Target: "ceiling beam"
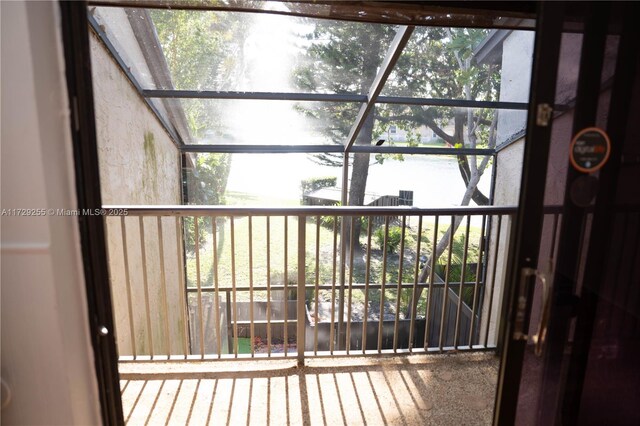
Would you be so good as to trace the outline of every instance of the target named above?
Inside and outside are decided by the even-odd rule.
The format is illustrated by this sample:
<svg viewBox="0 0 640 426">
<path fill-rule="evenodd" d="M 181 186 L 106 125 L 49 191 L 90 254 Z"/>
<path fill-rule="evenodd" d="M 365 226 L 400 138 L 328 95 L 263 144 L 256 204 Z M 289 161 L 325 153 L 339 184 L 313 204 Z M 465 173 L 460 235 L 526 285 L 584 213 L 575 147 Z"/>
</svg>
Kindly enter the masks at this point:
<svg viewBox="0 0 640 426">
<path fill-rule="evenodd" d="M 367 101 L 367 95 L 363 95 L 351 93 L 342 94 L 336 93 L 313 93 L 271 92 L 260 92 L 188 90 L 146 89 L 142 91 L 144 97 L 152 98 L 213 99 L 240 100 L 272 100 L 295 101 L 338 102 L 358 102 L 363 103 Z M 484 101 L 457 99 L 427 98 L 399 96 L 378 96 L 376 102 L 380 104 L 389 104 L 435 106 L 470 108 L 482 108 L 527 110 L 529 104 L 525 102 Z"/>
<path fill-rule="evenodd" d="M 144 97 L 159 98 L 181 98 L 204 99 L 221 99 L 244 100 L 275 100 L 298 101 L 344 102 L 365 102 L 367 98 L 366 95 L 352 94 L 301 93 L 281 92 L 267 92 L 221 91 L 193 90 L 173 90 L 154 89 L 150 90 L 143 90 Z"/>
<path fill-rule="evenodd" d="M 409 146 L 386 146 L 364 145 L 354 145 L 349 152 L 379 153 L 394 154 L 411 154 L 434 155 L 448 155 L 452 156 L 457 155 L 491 155 L 495 154 L 495 150 L 490 148 L 457 148 L 435 147 Z"/>
<path fill-rule="evenodd" d="M 343 149 L 339 144 L 333 145 L 259 145 L 255 144 L 251 145 L 239 144 L 194 144 L 190 145 L 185 145 L 181 147 L 181 152 L 210 153 L 210 152 L 219 153 L 241 153 L 246 154 L 269 153 L 342 153 Z"/>
</svg>

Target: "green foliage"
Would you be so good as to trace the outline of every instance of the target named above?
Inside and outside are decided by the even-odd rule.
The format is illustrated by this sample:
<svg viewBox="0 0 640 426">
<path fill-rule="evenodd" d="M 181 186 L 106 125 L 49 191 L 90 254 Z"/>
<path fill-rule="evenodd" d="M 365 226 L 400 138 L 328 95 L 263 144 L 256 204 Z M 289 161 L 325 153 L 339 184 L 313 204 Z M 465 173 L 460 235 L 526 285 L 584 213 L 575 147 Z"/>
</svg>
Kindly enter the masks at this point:
<svg viewBox="0 0 640 426">
<path fill-rule="evenodd" d="M 454 237 L 453 247 L 451 255 L 451 265 L 449 273 L 449 278 L 450 282 L 460 282 L 462 275 L 462 266 L 464 255 L 464 247 L 465 243 L 463 234 L 460 234 Z M 466 282 L 475 280 L 476 275 L 476 271 L 474 268 L 470 268 L 469 265 L 477 263 L 479 255 L 479 251 L 477 243 L 469 242 L 467 250 L 467 257 L 466 261 L 467 265 L 465 269 L 464 279 Z M 446 266 L 448 258 L 448 251 L 445 251 L 440 258 L 436 267 L 440 275 L 444 277 L 446 270 Z"/>
<path fill-rule="evenodd" d="M 227 182 L 230 169 L 230 157 L 228 154 L 214 153 L 208 153 L 204 154 L 199 154 L 196 158 L 196 163 L 191 178 L 195 180 L 195 193 L 191 194 L 189 202 L 194 204 L 207 205 L 221 205 L 225 204 L 224 194 L 226 189 Z"/>
<path fill-rule="evenodd" d="M 184 239 L 186 252 L 190 255 L 194 255 L 196 250 L 196 233 L 194 217 L 184 217 L 184 229 L 185 237 Z M 199 217 L 197 222 L 198 226 L 197 239 L 198 247 L 201 249 L 206 244 L 208 235 L 207 229 L 208 225 L 210 230 L 210 221 L 207 221 L 204 217 Z"/>
<path fill-rule="evenodd" d="M 242 48 L 250 21 L 250 14 L 225 14 L 222 20 L 222 15 L 211 12 L 196 12 L 185 10 L 168 10 L 154 9 L 149 12 L 155 26 L 159 40 L 171 74 L 172 83 L 175 89 L 192 90 L 232 90 L 236 82 L 236 76 L 239 76 L 237 59 Z M 212 103 L 198 98 L 182 102 L 191 134 L 194 139 L 202 138 L 206 130 L 216 125 L 220 112 Z"/>
<path fill-rule="evenodd" d="M 385 86 L 385 93 L 390 95 L 433 98 L 480 100 L 494 101 L 498 99 L 500 79 L 499 69 L 495 65 L 477 64 L 472 61 L 473 48 L 489 33 L 483 29 L 422 27 L 415 30 Z M 294 80 L 298 88 L 307 91 L 346 93 L 366 93 L 390 42 L 394 34 L 394 28 L 381 25 L 372 26 L 355 23 L 329 22 L 320 23 L 306 36 L 310 43 L 306 61 L 295 70 Z M 376 119 L 371 128 L 363 127 L 364 132 L 356 143 L 369 143 L 385 136 L 391 123 L 406 132 L 406 145 L 413 146 L 420 142 L 419 129 L 424 126 L 442 131 L 456 120 L 460 120 L 464 129 L 461 135 L 450 134 L 443 142 L 465 146 L 474 143 L 476 147 L 488 146 L 489 140 L 489 127 L 494 110 L 478 109 L 472 111 L 472 121 L 477 123 L 474 142 L 470 141 L 466 111 L 458 111 L 454 108 L 383 104 L 376 106 L 371 113 Z M 322 103 L 316 107 L 300 106 L 299 110 L 307 116 L 315 119 L 323 131 L 337 143 L 343 143 L 352 125 L 354 115 L 345 104 Z M 338 159 L 326 154 L 318 158 L 325 164 L 342 165 Z M 382 163 L 388 156 L 379 154 L 375 156 L 375 162 Z"/>
<path fill-rule="evenodd" d="M 323 216 L 319 219 L 321 220 L 321 225 L 326 228 L 331 229 L 333 229 L 335 222 L 336 226 L 339 226 L 340 222 L 340 218 L 338 217 L 336 221 L 336 217 L 332 216 Z"/>
<path fill-rule="evenodd" d="M 342 216 L 320 216 L 320 222 L 321 226 L 331 231 L 333 230 L 335 224 L 337 234 L 340 233 L 340 228 L 342 221 Z M 360 225 L 361 229 L 361 234 L 366 236 L 367 232 L 367 218 L 363 217 L 353 217 L 353 224 L 356 226 Z M 315 223 L 317 217 L 311 217 L 308 219 L 310 223 Z M 349 225 L 351 222 L 351 218 L 347 218 L 347 224 Z M 337 203 L 338 207 L 341 203 Z"/>
<path fill-rule="evenodd" d="M 337 177 L 315 177 L 313 178 L 305 179 L 301 181 L 301 191 L 303 196 L 309 193 L 325 187 L 335 187 L 337 183 Z"/>
<path fill-rule="evenodd" d="M 342 21 L 318 21 L 310 32 L 305 36 L 308 47 L 306 57 L 294 71 L 294 82 L 298 89 L 308 92 L 333 93 L 367 93 L 374 79 L 395 31 L 393 27 L 384 25 L 374 25 Z M 342 144 L 348 135 L 358 111 L 359 105 L 355 103 L 326 103 L 322 102 L 310 107 L 306 104 L 300 104 L 297 110 L 316 123 L 316 127 L 337 144 Z M 317 157 L 323 164 L 339 166 L 343 163 L 339 155 L 325 154 Z M 370 124 L 362 129 L 358 143 L 370 143 L 376 137 Z"/>
<path fill-rule="evenodd" d="M 250 14 L 226 14 L 223 20 L 220 14 L 210 12 L 196 12 L 184 10 L 168 10 L 154 9 L 149 12 L 155 26 L 162 50 L 167 61 L 173 87 L 168 88 L 191 90 L 232 90 L 236 84 L 238 61 L 250 22 Z M 230 158 L 228 154 L 199 154 L 196 159 L 196 165 L 189 178 L 196 181 L 194 194 L 190 194 L 190 203 L 215 205 L 224 203 L 224 196 L 230 165 Z M 194 140 L 204 138 L 206 131 L 217 128 L 221 112 L 212 102 L 200 99 L 190 99 L 181 101 L 191 136 Z"/>
<path fill-rule="evenodd" d="M 402 226 L 392 225 L 394 226 L 389 226 L 387 235 L 386 248 L 387 253 L 395 253 L 400 245 L 402 238 Z M 376 242 L 382 250 L 385 246 L 385 227 L 380 225 L 374 232 L 373 236 Z"/>
</svg>

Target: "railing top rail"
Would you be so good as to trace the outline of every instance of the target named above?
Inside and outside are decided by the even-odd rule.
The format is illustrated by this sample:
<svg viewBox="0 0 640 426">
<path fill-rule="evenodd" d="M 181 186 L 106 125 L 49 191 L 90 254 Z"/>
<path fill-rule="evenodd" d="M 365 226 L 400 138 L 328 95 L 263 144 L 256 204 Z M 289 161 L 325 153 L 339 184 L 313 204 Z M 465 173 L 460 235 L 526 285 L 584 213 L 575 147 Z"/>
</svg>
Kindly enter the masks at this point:
<svg viewBox="0 0 640 426">
<path fill-rule="evenodd" d="M 349 206 L 312 206 L 278 207 L 224 206 L 169 205 L 105 205 L 103 208 L 107 216 L 122 216 L 126 210 L 126 215 L 133 216 L 319 216 L 405 216 L 466 215 L 505 214 L 513 214 L 517 212 L 517 206 L 496 206 L 428 208 L 422 208 L 403 206 L 373 207 Z"/>
</svg>

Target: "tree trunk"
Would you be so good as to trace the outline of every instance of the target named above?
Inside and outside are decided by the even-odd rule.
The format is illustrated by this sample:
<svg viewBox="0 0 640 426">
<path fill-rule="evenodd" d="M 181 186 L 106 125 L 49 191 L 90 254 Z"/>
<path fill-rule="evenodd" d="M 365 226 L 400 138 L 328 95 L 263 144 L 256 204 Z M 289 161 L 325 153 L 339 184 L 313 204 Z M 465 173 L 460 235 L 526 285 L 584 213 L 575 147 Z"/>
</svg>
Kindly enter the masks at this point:
<svg viewBox="0 0 640 426">
<path fill-rule="evenodd" d="M 461 175 L 466 186 L 468 187 L 470 182 L 471 174 L 467 156 L 465 155 L 458 155 L 458 165 Z M 484 205 L 489 205 L 491 200 L 486 196 L 476 187 L 473 192 L 471 196 L 473 201 L 479 206 Z"/>
<path fill-rule="evenodd" d="M 355 153 L 352 167 L 348 201 L 347 205 L 354 206 L 360 206 L 364 205 L 364 201 L 369 168 L 370 157 L 370 153 Z M 368 93 L 376 77 L 380 54 L 384 54 L 381 44 L 382 37 L 370 37 L 373 35 L 365 33 L 362 42 L 363 46 L 369 46 L 364 55 L 362 65 L 362 79 L 360 87 L 362 93 Z M 372 143 L 375 113 L 375 105 L 370 111 L 355 141 L 355 145 L 369 145 Z M 359 220 L 354 222 L 354 234 L 353 248 L 360 248 L 359 242 L 359 238 L 361 231 L 361 223 Z M 345 224 L 347 235 L 351 236 L 350 229 L 350 222 Z M 350 236 L 346 239 L 349 243 Z"/>
<path fill-rule="evenodd" d="M 348 205 L 353 206 L 363 206 L 365 199 L 366 183 L 367 183 L 370 159 L 370 153 L 355 153 L 352 166 Z M 374 120 L 374 108 L 369 115 L 366 120 L 355 143 L 359 145 L 366 145 L 371 143 Z M 359 238 L 361 231 L 361 221 L 354 221 L 354 240 L 353 244 L 354 248 L 359 248 Z M 346 224 L 347 229 L 350 233 L 350 224 Z"/>
<path fill-rule="evenodd" d="M 435 249 L 435 252 L 431 254 L 425 263 L 425 267 L 422 270 L 418 278 L 418 283 L 425 283 L 431 272 L 431 264 L 435 265 L 442 254 L 448 247 L 451 235 L 453 232 L 454 236 L 464 216 L 455 216 L 453 223 L 439 241 Z M 469 184 L 466 190 L 460 205 L 463 206 L 467 206 L 472 198 L 472 195 L 480 179 L 481 174 L 477 174 L 471 177 Z M 410 296 L 405 314 L 405 318 L 411 318 L 413 312 L 412 311 L 413 300 Z M 421 296 L 423 288 L 418 288 L 415 300 L 419 300 Z"/>
</svg>

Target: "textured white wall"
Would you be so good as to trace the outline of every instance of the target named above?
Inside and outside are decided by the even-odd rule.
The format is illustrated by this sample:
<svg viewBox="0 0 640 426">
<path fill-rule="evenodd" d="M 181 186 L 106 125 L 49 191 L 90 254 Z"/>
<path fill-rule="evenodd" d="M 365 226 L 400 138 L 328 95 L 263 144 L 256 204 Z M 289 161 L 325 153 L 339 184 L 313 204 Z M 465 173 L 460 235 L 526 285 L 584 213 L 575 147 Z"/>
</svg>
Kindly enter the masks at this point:
<svg viewBox="0 0 640 426">
<path fill-rule="evenodd" d="M 146 205 L 181 204 L 179 152 L 165 131 L 114 61 L 103 44 L 91 33 L 91 48 L 101 185 L 103 203 L 107 205 Z M 144 218 L 145 252 L 151 334 L 148 328 L 146 318 L 147 307 L 144 288 L 143 261 L 138 218 L 130 217 L 125 219 L 133 327 L 137 354 L 151 354 L 151 340 L 154 354 L 166 354 L 171 344 L 171 353 L 182 353 L 184 323 L 180 314 L 184 297 L 180 284 L 181 259 L 179 255 L 175 220 L 171 217 L 162 219 L 163 262 L 160 257 L 158 224 L 155 218 Z M 120 218 L 112 217 L 107 220 L 107 234 L 112 291 L 119 355 L 133 355 L 121 222 Z M 164 284 L 162 280 L 162 264 L 164 268 L 166 286 L 168 317 L 164 316 Z M 171 340 L 167 342 L 167 326 Z M 134 37 L 128 42 L 136 43 Z"/>
<path fill-rule="evenodd" d="M 494 204 L 504 206 L 517 206 L 519 201 L 524 147 L 524 137 L 514 141 L 514 136 L 526 129 L 527 111 L 501 110 L 499 114 L 497 140 L 498 147 L 506 142 L 513 142 L 498 153 L 496 163 L 496 178 L 494 192 Z M 529 96 L 535 33 L 527 31 L 514 31 L 504 40 L 503 47 L 500 96 L 500 101 L 528 102 Z M 489 249 L 488 264 L 492 266 L 496 258 L 496 269 L 489 268 L 486 279 L 490 290 L 493 285 L 493 298 L 485 297 L 483 304 L 482 330 L 489 326 L 488 342 L 495 345 L 499 324 L 502 298 L 506 281 L 506 271 L 511 227 L 514 222 L 506 216 L 502 221 L 499 239 L 496 221 L 492 227 L 491 242 Z M 489 314 L 489 304 L 491 304 L 491 311 Z"/>
<path fill-rule="evenodd" d="M 512 31 L 503 43 L 503 50 L 501 72 L 500 101 L 509 102 L 528 102 L 529 96 L 532 63 L 535 35 L 533 31 Z M 524 130 L 526 126 L 527 111 L 513 110 L 500 110 L 499 115 L 497 133 L 497 146 L 512 139 L 513 135 Z"/>
<path fill-rule="evenodd" d="M 2 283 L 1 311 L 2 329 L 1 339 L 2 377 L 12 389 L 12 402 L 1 412 L 2 424 L 11 424 L 100 424 L 98 391 L 94 370 L 81 256 L 77 217 L 42 216 L 38 217 L 1 217 Z M 2 208 L 76 208 L 71 139 L 58 6 L 56 2 L 1 2 L 2 119 L 1 198 Z"/>
</svg>

